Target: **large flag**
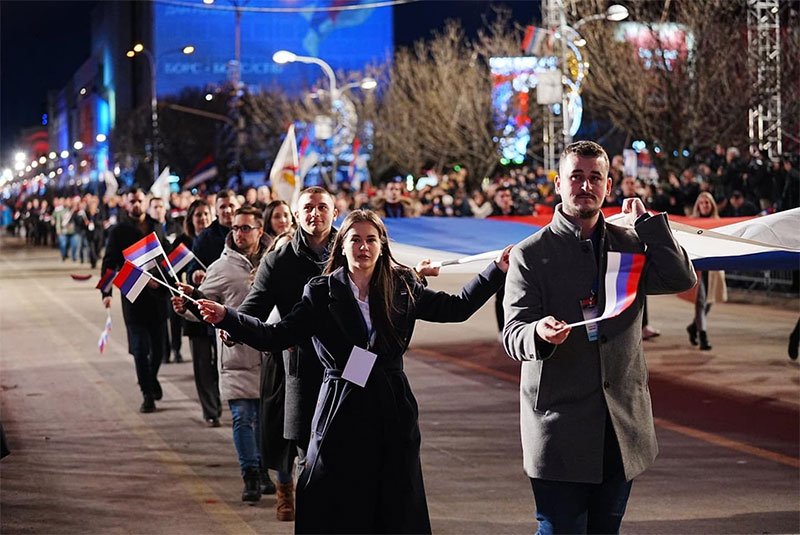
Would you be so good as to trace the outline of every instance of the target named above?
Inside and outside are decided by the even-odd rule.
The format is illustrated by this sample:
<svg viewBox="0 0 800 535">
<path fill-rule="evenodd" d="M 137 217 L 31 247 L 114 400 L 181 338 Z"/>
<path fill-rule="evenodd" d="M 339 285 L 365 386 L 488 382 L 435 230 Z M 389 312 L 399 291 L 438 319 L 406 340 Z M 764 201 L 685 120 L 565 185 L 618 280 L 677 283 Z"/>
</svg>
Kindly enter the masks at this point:
<svg viewBox="0 0 800 535">
<path fill-rule="evenodd" d="M 166 256 L 164 251 L 156 234 L 153 232 L 124 250 L 123 253 L 125 260 L 129 261 L 138 267 L 143 267 L 151 260 L 156 258 L 161 255 Z"/>
<path fill-rule="evenodd" d="M 167 203 L 171 192 L 169 179 L 170 175 L 170 169 L 167 165 L 152 185 L 149 193 L 154 197 L 162 198 Z"/>
<path fill-rule="evenodd" d="M 171 264 L 173 269 L 176 273 L 180 271 L 190 263 L 195 257 L 191 250 L 182 243 L 179 243 L 177 247 L 168 255 L 169 263 L 166 260 L 162 260 L 161 264 L 164 268 L 168 268 L 169 264 Z"/>
<path fill-rule="evenodd" d="M 129 301 L 134 302 L 150 280 L 150 276 L 128 260 L 124 265 L 118 274 L 114 279 L 113 284 L 119 288 Z"/>
<path fill-rule="evenodd" d="M 297 146 L 295 134 L 294 125 L 290 125 L 285 138 L 277 154 L 270 170 L 269 177 L 273 193 L 277 198 L 286 202 L 291 205 L 296 201 L 296 197 L 302 189 L 303 184 L 302 180 L 298 177 L 299 163 Z"/>
<path fill-rule="evenodd" d="M 97 289 L 101 290 L 101 292 L 106 293 L 110 290 L 113 282 L 114 277 L 117 272 L 111 269 L 107 268 L 96 286 Z"/>
<path fill-rule="evenodd" d="M 189 190 L 218 175 L 218 170 L 212 156 L 208 155 L 200 161 L 186 178 L 183 187 L 183 189 Z"/>
</svg>

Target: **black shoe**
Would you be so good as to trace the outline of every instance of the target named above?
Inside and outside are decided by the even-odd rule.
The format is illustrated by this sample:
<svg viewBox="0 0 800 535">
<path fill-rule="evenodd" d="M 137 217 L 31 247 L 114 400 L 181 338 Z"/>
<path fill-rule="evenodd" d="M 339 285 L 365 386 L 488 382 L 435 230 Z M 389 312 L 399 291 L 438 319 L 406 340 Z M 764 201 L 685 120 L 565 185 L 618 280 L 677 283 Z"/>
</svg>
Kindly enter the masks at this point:
<svg viewBox="0 0 800 535">
<path fill-rule="evenodd" d="M 691 345 L 696 346 L 698 345 L 697 334 L 697 329 L 696 324 L 692 323 L 686 327 L 686 331 L 688 332 Z"/>
<path fill-rule="evenodd" d="M 271 479 L 267 470 L 262 470 L 260 474 L 260 490 L 262 495 L 272 495 L 276 493 L 276 487 Z"/>
<path fill-rule="evenodd" d="M 149 395 L 144 395 L 144 399 L 139 409 L 141 413 L 151 413 L 156 411 L 156 408 L 153 397 Z"/>
<path fill-rule="evenodd" d="M 205 421 L 207 426 L 212 428 L 216 428 L 221 427 L 221 424 L 218 418 L 206 418 Z"/>
<path fill-rule="evenodd" d="M 163 393 L 162 388 L 158 380 L 156 378 L 153 390 L 153 398 L 156 400 L 161 400 L 163 396 Z"/>
<path fill-rule="evenodd" d="M 179 353 L 181 352 L 175 352 L 174 355 L 174 362 L 177 363 L 183 363 L 183 359 L 181 354 Z"/>
<path fill-rule="evenodd" d="M 706 331 L 699 331 L 700 346 L 700 350 L 707 351 L 712 349 L 712 347 L 709 343 Z"/>
<path fill-rule="evenodd" d="M 259 501 L 261 497 L 260 486 L 260 477 L 258 468 L 247 468 L 243 477 L 244 485 L 241 499 L 245 502 L 255 502 Z"/>
</svg>

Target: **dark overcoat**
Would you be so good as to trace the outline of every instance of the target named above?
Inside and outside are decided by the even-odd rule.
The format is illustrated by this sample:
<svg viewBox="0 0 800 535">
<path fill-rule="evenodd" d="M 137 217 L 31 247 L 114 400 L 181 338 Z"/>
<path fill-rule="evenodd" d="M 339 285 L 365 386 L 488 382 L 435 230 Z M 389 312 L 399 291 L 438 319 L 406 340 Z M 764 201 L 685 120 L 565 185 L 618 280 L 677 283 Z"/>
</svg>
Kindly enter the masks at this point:
<svg viewBox="0 0 800 535">
<path fill-rule="evenodd" d="M 428 289 L 411 274 L 398 275 L 392 318 L 396 338 L 378 335 L 370 344 L 367 329 L 344 269 L 313 279 L 305 288 L 302 300 L 279 324 L 270 325 L 230 309 L 219 326 L 246 343 L 263 350 L 277 351 L 299 340 L 312 337 L 315 350 L 326 372 L 316 406 L 307 461 L 298 481 L 296 533 L 430 533 L 430 525 L 419 456 L 420 438 L 417 403 L 403 369 L 403 359 L 417 319 L 438 322 L 458 322 L 466 320 L 495 293 L 504 280 L 504 274 L 493 264 L 467 284 L 458 296 Z M 342 372 L 355 345 L 377 353 L 377 359 L 364 388 L 342 378 Z M 370 307 L 373 311 L 380 304 L 370 295 Z"/>
</svg>

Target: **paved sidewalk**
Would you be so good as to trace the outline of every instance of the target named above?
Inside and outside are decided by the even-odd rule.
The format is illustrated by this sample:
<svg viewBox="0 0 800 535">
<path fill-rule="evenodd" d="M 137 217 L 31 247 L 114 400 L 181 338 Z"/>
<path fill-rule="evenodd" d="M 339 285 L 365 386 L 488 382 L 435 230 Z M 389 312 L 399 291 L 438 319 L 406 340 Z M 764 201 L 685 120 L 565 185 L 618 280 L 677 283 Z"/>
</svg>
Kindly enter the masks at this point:
<svg viewBox="0 0 800 535">
<path fill-rule="evenodd" d="M 61 263 L 55 251 L 24 249 L 5 238 L 0 243 L 0 415 L 14 452 L 0 463 L 0 533 L 290 533 L 294 525 L 275 521 L 273 496 L 251 507 L 240 502 L 241 481 L 230 435 L 230 415 L 226 409 L 221 429 L 203 427 L 189 363 L 164 365 L 160 376 L 165 395 L 155 414 L 141 415 L 132 359 L 126 354 L 124 329 L 117 297 L 113 310 L 114 330 L 106 354 L 99 355 L 96 344 L 106 316 L 92 281 L 74 282 L 68 273 L 88 271 L 70 263 Z M 646 345 L 656 410 L 661 453 L 654 467 L 636 481 L 622 533 L 800 533 L 797 436 L 790 423 L 798 420 L 800 368 L 785 357 L 786 340 L 797 312 L 728 304 L 715 307 L 710 316 L 713 351 L 702 353 L 689 347 L 682 329 L 691 316 L 691 306 L 670 296 L 651 299 L 651 323 L 665 334 Z M 514 362 L 498 352 L 492 306 L 488 305 L 467 323 L 450 327 L 419 323 L 406 369 L 420 405 L 425 479 L 434 533 L 531 533 L 535 528 L 530 484 L 522 472 L 519 439 L 519 405 Z M 458 278 L 444 276 L 433 285 L 456 289 Z M 777 422 L 777 432 L 759 428 L 756 421 Z"/>
</svg>

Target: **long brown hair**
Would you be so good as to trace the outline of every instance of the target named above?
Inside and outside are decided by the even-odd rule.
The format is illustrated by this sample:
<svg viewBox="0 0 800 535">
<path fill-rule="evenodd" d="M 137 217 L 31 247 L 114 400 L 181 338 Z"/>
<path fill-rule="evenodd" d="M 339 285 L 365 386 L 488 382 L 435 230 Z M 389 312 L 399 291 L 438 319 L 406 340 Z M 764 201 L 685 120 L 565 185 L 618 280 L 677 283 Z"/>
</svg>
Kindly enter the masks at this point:
<svg viewBox="0 0 800 535">
<path fill-rule="evenodd" d="M 209 210 L 209 220 L 211 217 L 211 210 L 204 199 L 195 199 L 189 206 L 184 221 L 184 231 L 186 235 L 193 239 L 197 236 L 197 233 L 194 225 L 193 218 L 194 214 L 200 206 L 206 206 Z"/>
<path fill-rule="evenodd" d="M 404 343 L 392 322 L 392 312 L 395 308 L 394 298 L 398 285 L 403 285 L 407 291 L 410 299 L 414 297 L 409 283 L 415 275 L 413 270 L 401 264 L 392 256 L 389 244 L 387 229 L 378 215 L 370 210 L 360 209 L 353 211 L 346 217 L 336 235 L 324 273 L 329 274 L 341 267 L 347 268 L 347 259 L 343 253 L 345 237 L 356 223 L 370 223 L 377 231 L 381 246 L 381 251 L 378 257 L 369 283 L 370 313 L 373 324 L 376 328 L 377 338 L 387 343 Z"/>
</svg>

